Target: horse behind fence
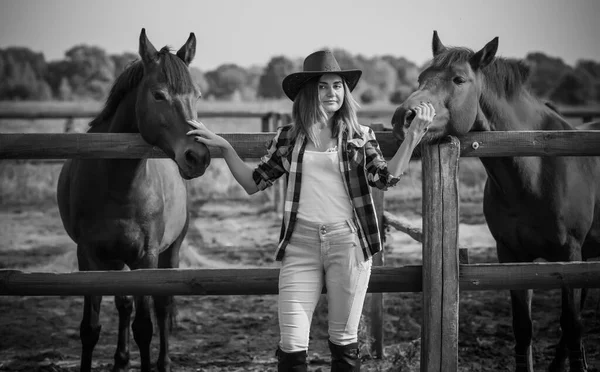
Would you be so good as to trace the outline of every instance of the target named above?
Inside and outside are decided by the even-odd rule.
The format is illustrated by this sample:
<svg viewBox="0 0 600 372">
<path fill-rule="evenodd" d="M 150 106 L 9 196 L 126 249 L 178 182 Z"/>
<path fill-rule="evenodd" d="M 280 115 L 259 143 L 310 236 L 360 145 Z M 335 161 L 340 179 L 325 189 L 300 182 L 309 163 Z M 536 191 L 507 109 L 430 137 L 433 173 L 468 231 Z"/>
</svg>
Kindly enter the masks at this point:
<svg viewBox="0 0 600 372">
<path fill-rule="evenodd" d="M 501 263 L 516 262 L 530 262 L 537 258 L 553 261 L 579 261 L 600 255 L 600 159 L 596 157 L 556 157 L 495 157 L 481 158 L 488 176 L 484 192 L 484 213 L 491 232 L 497 243 L 498 258 Z M 444 46 L 435 31 L 432 44 L 434 57 L 430 64 L 419 76 L 419 87 L 396 111 L 392 120 L 395 134 L 401 141 L 414 115 L 413 108 L 423 101 L 429 101 L 434 105 L 437 115 L 425 138 L 428 143 L 449 135 L 460 135 L 474 131 L 570 130 L 575 129 L 554 110 L 530 94 L 526 88 L 529 69 L 522 61 L 497 58 L 498 38 L 493 39 L 477 53 L 465 48 Z M 580 311 L 585 299 L 585 291 L 564 286 L 562 290 L 562 314 L 560 318 L 562 335 L 549 371 L 565 371 L 568 357 L 571 372 L 586 372 L 585 349 L 582 342 L 583 328 Z M 513 325 L 516 343 L 515 349 L 516 371 L 533 372 L 532 346 L 531 290 L 511 290 Z"/>
<path fill-rule="evenodd" d="M 60 214 L 67 233 L 76 242 L 79 271 L 163 268 L 177 268 L 179 264 L 179 250 L 188 228 L 187 189 L 182 177 L 188 179 L 203 175 L 210 162 L 209 149 L 186 135 L 188 128 L 187 120 L 196 119 L 197 113 L 195 105 L 200 93 L 191 78 L 188 67 L 195 54 L 196 39 L 193 33 L 175 56 L 166 47 L 157 52 L 142 29 L 139 42 L 140 61 L 133 62 L 116 80 L 102 112 L 92 121 L 89 132 L 102 133 L 140 133 L 145 141 L 160 148 L 171 159 L 73 159 L 65 162 L 59 178 L 57 195 Z M 89 296 L 85 297 L 80 332 L 82 345 L 81 371 L 91 371 L 92 353 L 100 335 L 99 313 L 102 296 Z M 141 371 L 150 371 L 150 346 L 153 332 L 149 296 L 135 296 L 135 318 L 132 325 L 133 335 L 140 351 Z M 130 296 L 115 296 L 115 304 L 119 312 L 118 340 L 113 371 L 127 370 L 129 363 L 129 327 L 134 301 Z M 174 305 L 173 296 L 154 296 L 154 307 L 160 333 L 160 352 L 157 363 L 159 372 L 170 371 L 170 360 L 168 350 L 169 327 Z"/>
</svg>

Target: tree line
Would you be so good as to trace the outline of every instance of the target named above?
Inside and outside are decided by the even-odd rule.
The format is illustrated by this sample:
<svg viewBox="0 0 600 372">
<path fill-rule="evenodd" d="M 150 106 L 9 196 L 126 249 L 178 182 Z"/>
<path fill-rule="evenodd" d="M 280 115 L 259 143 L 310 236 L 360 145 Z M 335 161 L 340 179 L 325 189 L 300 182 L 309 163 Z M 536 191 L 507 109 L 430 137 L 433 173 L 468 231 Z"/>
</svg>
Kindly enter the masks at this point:
<svg viewBox="0 0 600 372">
<path fill-rule="evenodd" d="M 121 54 L 109 54 L 100 47 L 81 44 L 66 51 L 63 60 L 46 61 L 43 54 L 24 47 L 11 47 L 0 50 L 0 100 L 105 100 L 114 79 L 131 63 L 138 58 L 137 54 L 128 52 Z M 271 58 L 265 66 L 244 67 L 234 64 L 223 64 L 211 71 L 202 71 L 195 67 L 191 67 L 192 76 L 207 99 L 243 101 L 285 98 L 280 82 L 287 74 L 301 70 L 302 60 L 279 55 Z M 552 57 L 540 52 L 531 52 L 523 60 L 531 67 L 530 88 L 537 96 L 565 105 L 582 105 L 600 102 L 600 62 L 581 59 L 573 66 L 568 66 L 561 58 Z M 343 49 L 333 49 L 341 68 L 357 68 L 363 70 L 363 76 L 354 93 L 361 103 L 383 102 L 402 103 L 417 86 L 417 76 L 423 67 L 403 57 L 388 55 L 369 57 L 354 55 Z"/>
</svg>

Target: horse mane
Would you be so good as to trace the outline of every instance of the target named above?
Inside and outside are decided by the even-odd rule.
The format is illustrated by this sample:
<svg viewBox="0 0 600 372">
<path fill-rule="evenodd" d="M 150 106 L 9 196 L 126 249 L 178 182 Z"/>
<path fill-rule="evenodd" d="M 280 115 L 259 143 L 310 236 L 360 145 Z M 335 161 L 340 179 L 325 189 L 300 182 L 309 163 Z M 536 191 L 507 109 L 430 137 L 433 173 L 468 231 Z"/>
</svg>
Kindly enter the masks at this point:
<svg viewBox="0 0 600 372">
<path fill-rule="evenodd" d="M 111 119 L 123 98 L 132 90 L 136 88 L 140 83 L 144 75 L 144 65 L 140 59 L 131 62 L 117 78 L 111 88 L 103 109 L 90 123 L 90 127 L 94 127 Z M 178 57 L 171 53 L 171 48 L 165 46 L 156 54 L 161 67 L 161 73 L 167 83 L 167 87 L 170 94 L 184 94 L 194 90 L 195 85 L 191 78 L 189 71 L 185 63 Z"/>
<path fill-rule="evenodd" d="M 481 71 L 485 78 L 485 87 L 493 92 L 497 95 L 511 98 L 520 92 L 526 87 L 527 81 L 530 75 L 530 67 L 521 60 L 496 57 L 493 62 L 481 69 Z M 455 64 L 469 63 L 470 59 L 475 53 L 472 49 L 461 47 L 451 47 L 434 57 L 430 64 L 429 68 L 448 68 Z"/>
</svg>

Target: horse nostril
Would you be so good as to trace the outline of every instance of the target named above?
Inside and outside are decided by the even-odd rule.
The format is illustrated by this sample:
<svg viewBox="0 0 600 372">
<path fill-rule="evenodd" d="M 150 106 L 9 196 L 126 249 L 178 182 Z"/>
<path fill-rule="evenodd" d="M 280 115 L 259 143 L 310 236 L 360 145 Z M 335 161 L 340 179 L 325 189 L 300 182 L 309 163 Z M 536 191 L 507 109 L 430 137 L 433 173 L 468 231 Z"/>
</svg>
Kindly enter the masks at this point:
<svg viewBox="0 0 600 372">
<path fill-rule="evenodd" d="M 405 125 L 409 126 L 414 118 L 415 118 L 416 114 L 414 110 L 407 110 L 407 111 L 405 115 Z"/>
<path fill-rule="evenodd" d="M 196 167 L 199 162 L 199 159 L 197 154 L 196 154 L 191 150 L 187 150 L 185 153 L 185 158 L 186 164 L 192 168 Z"/>
</svg>

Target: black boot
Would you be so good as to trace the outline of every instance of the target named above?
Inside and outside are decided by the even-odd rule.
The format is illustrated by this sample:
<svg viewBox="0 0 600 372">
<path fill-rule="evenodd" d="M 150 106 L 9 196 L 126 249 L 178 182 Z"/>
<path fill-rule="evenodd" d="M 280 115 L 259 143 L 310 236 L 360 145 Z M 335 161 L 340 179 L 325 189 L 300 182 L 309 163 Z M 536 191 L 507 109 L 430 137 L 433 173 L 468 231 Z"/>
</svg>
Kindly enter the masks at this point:
<svg viewBox="0 0 600 372">
<path fill-rule="evenodd" d="M 307 357 L 307 351 L 302 351 L 289 353 L 282 351 L 278 346 L 276 354 L 278 361 L 278 372 L 307 372 L 307 365 L 306 361 Z"/>
<path fill-rule="evenodd" d="M 354 343 L 341 346 L 333 344 L 330 340 L 328 342 L 331 353 L 331 372 L 356 372 L 360 371 L 360 366 L 361 362 L 358 347 L 358 343 Z"/>
</svg>

